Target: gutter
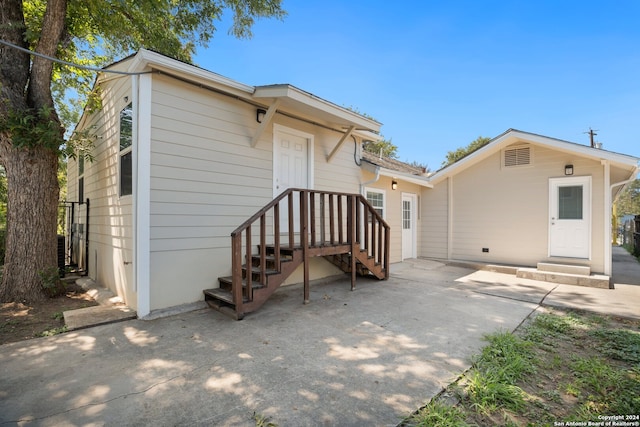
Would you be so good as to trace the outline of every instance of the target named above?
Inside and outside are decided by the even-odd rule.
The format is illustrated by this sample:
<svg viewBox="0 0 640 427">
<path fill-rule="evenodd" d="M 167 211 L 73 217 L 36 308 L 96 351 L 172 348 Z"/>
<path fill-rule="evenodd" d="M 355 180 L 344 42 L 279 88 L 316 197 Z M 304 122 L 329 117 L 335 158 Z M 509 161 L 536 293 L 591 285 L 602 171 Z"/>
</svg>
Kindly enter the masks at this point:
<svg viewBox="0 0 640 427">
<path fill-rule="evenodd" d="M 635 180 L 640 172 L 640 164 L 636 166 L 634 171 L 629 179 L 615 183 L 610 185 L 610 191 L 613 191 L 613 187 L 614 188 L 618 186 L 623 185 L 623 186 Z M 617 200 L 617 196 L 616 194 L 616 198 Z"/>
<path fill-rule="evenodd" d="M 364 182 L 360 184 L 360 194 L 364 195 L 365 197 L 364 190 L 365 186 L 372 184 L 378 181 L 380 177 L 380 166 L 375 166 L 375 168 L 372 172 L 376 175 L 375 176 L 372 180 Z M 365 167 L 365 169 L 369 170 L 370 168 L 369 167 Z"/>
</svg>

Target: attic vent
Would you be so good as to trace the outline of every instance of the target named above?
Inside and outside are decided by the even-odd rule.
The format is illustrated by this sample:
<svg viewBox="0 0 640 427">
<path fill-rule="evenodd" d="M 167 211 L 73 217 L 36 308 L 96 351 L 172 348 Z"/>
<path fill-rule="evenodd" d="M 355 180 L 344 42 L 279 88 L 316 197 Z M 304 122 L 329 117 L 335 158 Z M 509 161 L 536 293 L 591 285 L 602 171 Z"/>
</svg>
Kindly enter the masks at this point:
<svg viewBox="0 0 640 427">
<path fill-rule="evenodd" d="M 504 150 L 503 159 L 503 163 L 505 167 L 525 166 L 531 164 L 531 150 L 530 146 L 520 146 Z"/>
</svg>

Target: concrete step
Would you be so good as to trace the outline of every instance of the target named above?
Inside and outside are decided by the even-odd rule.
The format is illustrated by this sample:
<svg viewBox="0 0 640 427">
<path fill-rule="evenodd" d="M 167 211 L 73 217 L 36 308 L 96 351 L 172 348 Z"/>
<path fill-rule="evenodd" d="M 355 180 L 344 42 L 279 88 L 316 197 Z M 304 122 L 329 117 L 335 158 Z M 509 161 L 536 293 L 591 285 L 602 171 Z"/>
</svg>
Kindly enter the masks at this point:
<svg viewBox="0 0 640 427">
<path fill-rule="evenodd" d="M 537 270 L 540 271 L 556 273 L 572 274 L 577 275 L 590 276 L 591 271 L 589 266 L 584 266 L 563 264 L 549 263 L 541 262 L 537 264 Z"/>
<path fill-rule="evenodd" d="M 87 277 L 77 278 L 76 283 L 80 286 L 100 305 L 96 306 L 73 310 L 64 311 L 63 316 L 68 330 L 73 330 L 133 319 L 137 318 L 137 313 L 123 303 L 121 298 L 115 295 L 111 290 L 100 287 L 91 279 Z"/>
<path fill-rule="evenodd" d="M 134 319 L 137 317 L 137 313 L 129 307 L 123 305 L 117 306 L 110 306 L 100 305 L 80 309 L 65 311 L 63 313 L 65 324 L 69 331 L 111 323 Z"/>
<path fill-rule="evenodd" d="M 533 268 L 518 268 L 516 275 L 517 277 L 554 283 L 590 287 L 607 289 L 611 288 L 609 276 L 592 274 L 588 275 L 547 271 L 543 271 Z"/>
</svg>

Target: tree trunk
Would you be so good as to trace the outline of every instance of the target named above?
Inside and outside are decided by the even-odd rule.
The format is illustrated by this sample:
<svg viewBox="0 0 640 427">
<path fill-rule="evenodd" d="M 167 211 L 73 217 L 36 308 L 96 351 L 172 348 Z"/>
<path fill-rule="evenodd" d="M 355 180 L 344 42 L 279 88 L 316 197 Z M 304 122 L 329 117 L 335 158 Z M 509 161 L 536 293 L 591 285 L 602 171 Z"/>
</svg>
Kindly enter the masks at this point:
<svg viewBox="0 0 640 427">
<path fill-rule="evenodd" d="M 5 265 L 0 290 L 0 301 L 34 301 L 45 297 L 39 272 L 51 272 L 57 265 L 57 242 L 56 238 L 58 198 L 59 192 L 57 177 L 58 155 L 47 148 L 18 149 L 13 148 L 2 154 L 7 174 L 7 192 L 8 197 Z"/>
<path fill-rule="evenodd" d="M 5 263 L 0 290 L 0 301 L 32 301 L 44 298 L 41 273 L 52 273 L 57 266 L 57 248 L 56 233 L 59 190 L 57 178 L 58 158 L 58 147 L 63 141 L 63 129 L 59 128 L 55 135 L 33 132 L 31 140 L 19 147 L 13 144 L 12 129 L 0 133 L 0 159 L 6 171 L 7 181 L 7 222 Z M 29 55 L 4 46 L 0 51 L 0 120 L 6 120 L 9 116 L 18 112 L 33 115 L 49 109 L 51 113 L 46 119 L 59 127 L 59 122 L 51 96 L 52 61 L 37 56 L 33 57 L 30 68 Z M 63 33 L 66 10 L 66 0 L 47 0 L 40 36 L 35 51 L 48 56 L 54 56 Z M 0 0 L 0 36 L 20 46 L 27 47 L 25 36 L 26 29 L 21 0 Z M 32 125 L 40 126 L 41 122 Z"/>
</svg>

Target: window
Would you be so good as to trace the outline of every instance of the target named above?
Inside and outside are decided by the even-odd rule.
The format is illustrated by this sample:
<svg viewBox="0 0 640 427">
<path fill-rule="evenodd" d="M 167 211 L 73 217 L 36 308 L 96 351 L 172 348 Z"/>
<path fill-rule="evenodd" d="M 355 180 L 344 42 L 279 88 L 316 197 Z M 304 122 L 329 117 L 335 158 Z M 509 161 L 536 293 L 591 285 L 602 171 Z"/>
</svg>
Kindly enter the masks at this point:
<svg viewBox="0 0 640 427">
<path fill-rule="evenodd" d="M 563 186 L 558 188 L 558 219 L 577 220 L 583 219 L 583 188 L 580 184 L 579 186 Z"/>
<path fill-rule="evenodd" d="M 375 189 L 366 189 L 366 198 L 369 203 L 380 216 L 384 219 L 384 195 L 385 195 L 384 191 Z"/>
<path fill-rule="evenodd" d="M 119 196 L 132 195 L 132 154 L 133 132 L 133 112 L 132 103 L 129 103 L 120 113 L 120 128 L 119 147 L 120 151 L 119 172 Z"/>
<path fill-rule="evenodd" d="M 403 229 L 410 229 L 412 228 L 411 223 L 411 201 L 407 200 L 403 200 Z"/>
<path fill-rule="evenodd" d="M 512 167 L 523 166 L 527 166 L 532 164 L 532 151 L 530 146 L 520 146 L 516 147 L 512 147 L 508 148 L 503 151 L 503 166 L 507 168 Z"/>
</svg>

